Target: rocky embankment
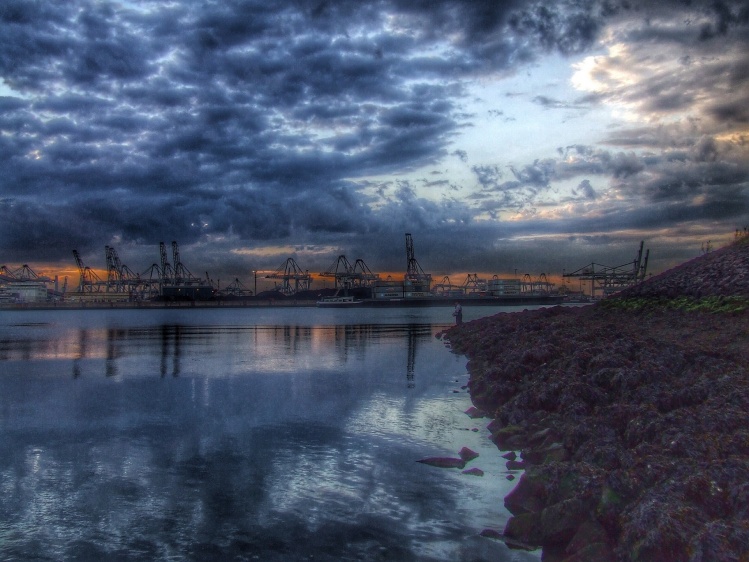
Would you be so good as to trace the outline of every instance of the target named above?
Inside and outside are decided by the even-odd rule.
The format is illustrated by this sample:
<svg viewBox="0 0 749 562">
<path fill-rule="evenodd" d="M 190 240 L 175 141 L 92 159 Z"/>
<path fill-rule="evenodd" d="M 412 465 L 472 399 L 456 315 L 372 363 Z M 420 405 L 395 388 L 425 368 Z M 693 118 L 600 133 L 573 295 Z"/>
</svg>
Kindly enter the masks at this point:
<svg viewBox="0 0 749 562">
<path fill-rule="evenodd" d="M 572 562 L 595 561 L 749 561 L 749 240 L 745 237 L 727 247 L 696 259 L 605 301 L 581 308 L 562 307 L 498 315 L 456 326 L 446 333 L 454 351 L 469 357 L 470 391 L 474 404 L 492 418 L 489 428 L 499 449 L 519 451 L 526 470 L 505 504 L 513 515 L 502 534 L 509 544 L 544 548 L 544 560 Z"/>
</svg>

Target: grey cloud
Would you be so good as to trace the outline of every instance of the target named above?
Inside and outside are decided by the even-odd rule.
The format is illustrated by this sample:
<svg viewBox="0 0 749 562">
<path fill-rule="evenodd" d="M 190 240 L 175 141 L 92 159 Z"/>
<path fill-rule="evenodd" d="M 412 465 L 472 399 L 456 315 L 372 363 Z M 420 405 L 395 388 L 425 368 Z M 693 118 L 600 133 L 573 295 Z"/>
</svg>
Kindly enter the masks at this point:
<svg viewBox="0 0 749 562">
<path fill-rule="evenodd" d="M 555 173 L 556 162 L 552 159 L 546 159 L 544 160 L 536 160 L 532 165 L 527 165 L 522 168 L 510 167 L 516 179 L 522 184 L 538 188 L 547 188 L 551 179 Z"/>
<path fill-rule="evenodd" d="M 477 177 L 477 180 L 484 189 L 492 189 L 496 188 L 503 176 L 501 171 L 498 166 L 472 166 L 471 169 Z"/>
<path fill-rule="evenodd" d="M 716 19 L 712 22 L 706 23 L 700 28 L 700 39 L 704 40 L 708 40 L 718 36 L 724 36 L 728 32 L 729 28 L 736 26 L 746 26 L 749 22 L 749 6 L 744 5 L 736 6 L 731 6 L 729 2 L 717 1 L 712 3 L 711 7 L 714 11 Z"/>
<path fill-rule="evenodd" d="M 636 174 L 646 169 L 647 157 L 639 156 L 633 152 L 614 152 L 582 146 L 569 147 L 562 151 L 564 159 L 553 164 L 554 176 L 560 179 L 571 178 L 587 174 L 597 174 L 608 175 L 616 179 L 625 178 Z M 579 156 L 571 161 L 566 157 L 573 151 Z M 552 166 L 549 162 L 545 167 L 549 168 Z"/>
<path fill-rule="evenodd" d="M 569 108 L 573 106 L 563 101 L 557 100 L 541 95 L 533 97 L 532 102 L 537 104 L 543 107 L 548 109 L 552 109 Z"/>
<path fill-rule="evenodd" d="M 749 94 L 741 99 L 737 99 L 726 102 L 713 102 L 709 108 L 709 112 L 717 121 L 724 122 L 731 122 L 743 124 L 749 123 L 749 109 L 746 104 L 749 100 Z"/>
<path fill-rule="evenodd" d="M 463 162 L 467 162 L 468 158 L 467 152 L 463 150 L 455 150 L 452 154 L 456 156 Z"/>
<path fill-rule="evenodd" d="M 578 186 L 577 189 L 581 191 L 584 197 L 589 200 L 595 200 L 598 196 L 595 190 L 588 179 L 584 179 Z"/>
<path fill-rule="evenodd" d="M 642 112 L 658 115 L 668 112 L 675 114 L 691 112 L 694 117 L 702 117 L 701 132 L 716 133 L 743 125 L 749 119 L 746 108 L 749 97 L 746 85 L 749 80 L 746 57 L 742 56 L 749 48 L 749 37 L 746 32 L 748 10 L 744 2 L 716 2 L 710 5 L 688 4 L 679 7 L 667 2 L 663 7 L 652 9 L 652 19 L 647 26 L 623 26 L 617 30 L 617 41 L 628 46 L 627 51 L 601 65 L 598 72 L 607 80 L 607 72 L 630 68 L 636 76 L 643 69 L 637 80 L 621 82 L 612 80 L 607 89 L 596 94 L 598 98 L 627 102 Z M 697 40 L 697 33 L 691 22 L 692 17 L 712 20 L 707 26 L 715 31 L 703 37 L 703 41 Z M 668 65 L 677 60 L 681 62 L 680 68 Z M 674 14 L 684 12 L 680 20 L 675 20 Z"/>
</svg>

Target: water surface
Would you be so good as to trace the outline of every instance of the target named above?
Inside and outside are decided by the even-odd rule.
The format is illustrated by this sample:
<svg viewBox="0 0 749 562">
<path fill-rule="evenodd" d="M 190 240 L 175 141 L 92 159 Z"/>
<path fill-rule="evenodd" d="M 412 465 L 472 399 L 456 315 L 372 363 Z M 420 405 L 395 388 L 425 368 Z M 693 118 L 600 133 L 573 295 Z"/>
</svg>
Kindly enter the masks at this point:
<svg viewBox="0 0 749 562">
<path fill-rule="evenodd" d="M 484 527 L 501 530 L 508 518 L 501 499 L 512 489 L 503 460 L 487 437 L 486 420 L 472 420 L 463 413 L 470 405 L 464 359 L 451 353 L 435 335 L 450 324 L 450 309 L 328 310 L 298 309 L 18 311 L 0 313 L 0 559 L 45 560 L 483 560 L 514 561 L 539 560 L 538 554 L 513 551 L 501 543 L 477 536 Z M 454 456 L 465 445 L 482 455 L 467 466 L 485 470 L 483 478 L 414 462 L 426 456 Z M 494 311 L 481 307 L 464 311 L 465 321 Z"/>
</svg>

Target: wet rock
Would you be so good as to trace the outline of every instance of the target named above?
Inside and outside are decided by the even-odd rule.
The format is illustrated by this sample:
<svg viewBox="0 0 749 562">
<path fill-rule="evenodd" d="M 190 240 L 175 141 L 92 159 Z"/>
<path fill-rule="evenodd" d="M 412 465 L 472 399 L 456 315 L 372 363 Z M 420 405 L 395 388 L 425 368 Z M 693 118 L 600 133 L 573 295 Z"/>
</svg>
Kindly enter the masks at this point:
<svg viewBox="0 0 749 562">
<path fill-rule="evenodd" d="M 547 448 L 532 449 L 523 451 L 523 459 L 532 464 L 540 464 L 550 462 L 556 462 L 568 460 L 570 458 L 570 454 L 561 443 L 554 443 Z"/>
<path fill-rule="evenodd" d="M 504 537 L 532 547 L 538 547 L 542 546 L 540 539 L 541 520 L 539 514 L 530 512 L 520 514 L 512 517 L 508 520 L 504 530 Z"/>
<path fill-rule="evenodd" d="M 466 447 L 462 447 L 459 453 L 460 458 L 464 460 L 466 463 L 479 457 L 479 453 L 476 452 Z"/>
<path fill-rule="evenodd" d="M 527 445 L 532 448 L 542 448 L 554 443 L 561 441 L 560 436 L 555 431 L 550 428 L 546 428 L 532 434 L 526 441 Z"/>
<path fill-rule="evenodd" d="M 478 476 L 484 476 L 484 471 L 478 468 L 473 468 L 461 471 L 464 474 Z"/>
<path fill-rule="evenodd" d="M 521 426 L 513 425 L 501 428 L 492 434 L 492 441 L 497 445 L 500 450 L 516 450 L 521 448 L 521 446 L 524 442 L 525 431 Z"/>
<path fill-rule="evenodd" d="M 577 498 L 572 498 L 547 507 L 542 510 L 539 518 L 541 527 L 538 531 L 537 539 L 543 545 L 567 545 L 575 535 L 580 527 L 591 515 L 591 505 Z"/>
<path fill-rule="evenodd" d="M 479 534 L 480 536 L 488 538 L 502 540 L 504 535 L 497 530 L 488 528 L 483 530 Z"/>
<path fill-rule="evenodd" d="M 546 490 L 542 482 L 537 481 L 531 473 L 525 472 L 521 477 L 515 488 L 505 497 L 504 502 L 505 507 L 514 515 L 533 512 L 538 512 L 545 507 L 547 496 Z"/>
<path fill-rule="evenodd" d="M 506 468 L 509 470 L 524 470 L 527 466 L 525 461 L 510 460 L 506 462 Z"/>
<path fill-rule="evenodd" d="M 503 425 L 500 420 L 496 419 L 492 419 L 490 423 L 486 426 L 487 430 L 493 435 L 503 427 Z"/>
<path fill-rule="evenodd" d="M 466 462 L 462 458 L 440 457 L 431 457 L 418 460 L 416 462 L 422 463 L 431 466 L 442 468 L 457 468 L 461 469 L 465 467 Z"/>
<path fill-rule="evenodd" d="M 517 459 L 517 456 L 515 452 L 514 451 L 510 451 L 510 452 L 503 454 L 502 457 L 508 460 L 509 460 L 513 461 Z"/>
<path fill-rule="evenodd" d="M 473 419 L 481 418 L 485 417 L 485 413 L 479 409 L 474 406 L 470 406 L 464 413 Z"/>
<path fill-rule="evenodd" d="M 596 519 L 591 519 L 582 523 L 577 530 L 575 534 L 567 546 L 565 551 L 567 555 L 572 555 L 594 544 L 607 544 L 608 540 L 608 536 L 602 525 Z"/>
</svg>

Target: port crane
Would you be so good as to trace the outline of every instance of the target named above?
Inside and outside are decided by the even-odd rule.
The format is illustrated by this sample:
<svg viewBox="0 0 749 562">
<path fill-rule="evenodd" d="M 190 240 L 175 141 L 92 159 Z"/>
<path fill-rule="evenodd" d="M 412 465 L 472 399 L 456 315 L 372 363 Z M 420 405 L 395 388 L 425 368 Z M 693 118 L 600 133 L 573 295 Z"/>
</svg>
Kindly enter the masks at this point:
<svg viewBox="0 0 749 562">
<path fill-rule="evenodd" d="M 406 249 L 407 267 L 404 279 L 407 283 L 420 286 L 425 288 L 423 290 L 428 291 L 431 284 L 431 274 L 425 273 L 419 264 L 415 256 L 414 244 L 412 236 L 409 232 L 405 234 L 406 242 Z"/>
<path fill-rule="evenodd" d="M 464 289 L 467 294 L 476 294 L 485 293 L 487 290 L 487 283 L 486 279 L 479 278 L 477 274 L 468 274 L 463 286 Z"/>
<path fill-rule="evenodd" d="M 9 282 L 21 282 L 28 281 L 42 283 L 50 283 L 54 281 L 46 276 L 39 276 L 29 265 L 25 264 L 19 268 L 12 271 L 4 265 L 0 267 L 0 281 Z"/>
<path fill-rule="evenodd" d="M 203 281 L 192 274 L 182 262 L 180 256 L 179 246 L 176 241 L 172 241 L 173 271 L 173 280 L 175 285 L 202 283 Z"/>
<path fill-rule="evenodd" d="M 522 293 L 538 295 L 539 294 L 546 294 L 551 292 L 553 285 L 548 279 L 546 273 L 542 273 L 534 280 L 530 274 L 527 273 L 523 275 L 521 283 L 521 291 Z"/>
<path fill-rule="evenodd" d="M 105 246 L 105 252 L 107 268 L 107 275 L 106 290 L 116 292 L 128 292 L 141 290 L 143 283 L 140 278 L 140 275 L 134 272 L 126 265 L 122 264 L 117 252 L 114 247 Z"/>
<path fill-rule="evenodd" d="M 570 273 L 563 272 L 563 278 L 578 278 L 582 281 L 590 281 L 590 288 L 591 298 L 596 298 L 596 289 L 601 289 L 604 296 L 617 292 L 644 280 L 646 275 L 649 256 L 649 248 L 643 256 L 644 242 L 641 240 L 637 256 L 633 261 L 622 265 L 611 267 L 600 264 L 594 262 L 575 271 Z"/>
<path fill-rule="evenodd" d="M 370 287 L 379 279 L 379 275 L 373 273 L 362 259 L 357 259 L 354 264 L 350 263 L 345 255 L 340 255 L 335 262 L 324 271 L 319 274 L 322 277 L 330 277 L 334 278 L 334 287 L 347 289 L 351 288 Z"/>
<path fill-rule="evenodd" d="M 293 258 L 288 258 L 285 262 L 278 267 L 275 271 L 265 276 L 266 279 L 277 279 L 281 280 L 281 284 L 276 284 L 276 290 L 285 295 L 292 295 L 301 291 L 310 290 L 312 279 L 308 271 L 303 271 L 298 265 Z"/>
<path fill-rule="evenodd" d="M 99 292 L 102 284 L 101 279 L 94 270 L 84 264 L 77 250 L 73 249 L 73 253 L 79 272 L 79 283 L 77 291 L 82 293 L 85 292 Z"/>
<path fill-rule="evenodd" d="M 255 293 L 250 289 L 247 289 L 241 281 L 236 277 L 235 280 L 224 288 L 225 289 L 218 291 L 221 295 L 238 298 L 241 297 L 251 296 Z"/>
<path fill-rule="evenodd" d="M 440 282 L 433 286 L 432 292 L 438 295 L 447 296 L 464 296 L 464 286 L 460 285 L 455 285 L 451 283 L 449 276 L 445 275 Z"/>
<path fill-rule="evenodd" d="M 167 252 L 165 243 L 162 241 L 159 246 L 160 256 L 160 262 L 161 266 L 160 268 L 161 282 L 164 284 L 172 284 L 174 281 L 174 273 L 171 265 L 168 260 Z"/>
<path fill-rule="evenodd" d="M 16 280 L 14 275 L 12 271 L 8 269 L 6 265 L 2 265 L 0 268 L 0 282 L 7 282 Z"/>
</svg>

